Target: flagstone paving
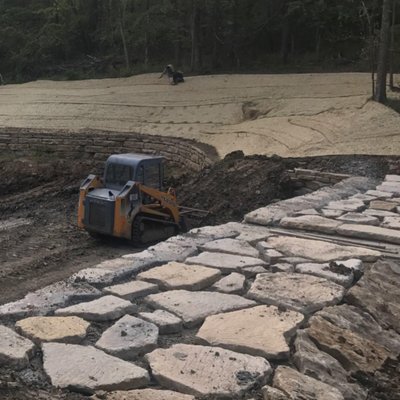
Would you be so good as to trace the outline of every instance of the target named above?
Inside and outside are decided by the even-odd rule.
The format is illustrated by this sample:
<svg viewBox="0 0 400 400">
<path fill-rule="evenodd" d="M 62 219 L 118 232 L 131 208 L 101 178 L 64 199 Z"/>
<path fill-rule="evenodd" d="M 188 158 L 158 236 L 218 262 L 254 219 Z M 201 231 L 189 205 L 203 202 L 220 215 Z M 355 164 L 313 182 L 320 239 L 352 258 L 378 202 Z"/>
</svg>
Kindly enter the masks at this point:
<svg viewBox="0 0 400 400">
<path fill-rule="evenodd" d="M 223 225 L 197 228 L 142 251 L 104 262 L 83 270 L 66 280 L 29 294 L 24 299 L 0 306 L 0 364 L 24 381 L 42 376 L 44 371 L 52 385 L 86 394 L 97 393 L 93 400 L 188 400 L 196 398 L 262 398 L 266 400 L 366 400 L 368 395 L 363 377 L 368 376 L 370 386 L 383 377 L 388 362 L 394 363 L 400 352 L 400 266 L 397 260 L 400 212 L 398 193 L 400 176 L 388 176 L 381 186 L 384 192 L 376 191 L 376 182 L 365 178 L 352 178 L 298 198 L 285 200 L 252 212 L 245 217 L 246 223 L 231 222 Z M 81 341 L 82 345 L 64 343 Z"/>
</svg>

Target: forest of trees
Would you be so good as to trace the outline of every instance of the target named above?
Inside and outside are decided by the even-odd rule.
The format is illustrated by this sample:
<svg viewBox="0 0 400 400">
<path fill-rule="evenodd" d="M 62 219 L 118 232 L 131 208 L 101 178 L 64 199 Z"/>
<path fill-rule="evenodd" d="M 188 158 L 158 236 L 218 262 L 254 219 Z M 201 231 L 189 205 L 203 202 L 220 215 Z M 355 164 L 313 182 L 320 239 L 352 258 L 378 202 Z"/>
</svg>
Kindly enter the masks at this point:
<svg viewBox="0 0 400 400">
<path fill-rule="evenodd" d="M 186 72 L 204 73 L 261 71 L 265 72 L 315 70 L 369 70 L 377 52 L 382 18 L 382 0 L 122 0 L 0 0 L 0 71 L 5 82 L 19 82 L 44 77 L 70 79 L 100 76 L 119 76 L 162 69 L 164 64 L 172 63 Z M 392 45 L 390 54 L 398 58 L 400 39 L 398 30 L 395 26 L 391 31 Z M 394 17 L 390 25 L 398 23 Z M 394 4 L 399 0 L 389 0 Z"/>
</svg>

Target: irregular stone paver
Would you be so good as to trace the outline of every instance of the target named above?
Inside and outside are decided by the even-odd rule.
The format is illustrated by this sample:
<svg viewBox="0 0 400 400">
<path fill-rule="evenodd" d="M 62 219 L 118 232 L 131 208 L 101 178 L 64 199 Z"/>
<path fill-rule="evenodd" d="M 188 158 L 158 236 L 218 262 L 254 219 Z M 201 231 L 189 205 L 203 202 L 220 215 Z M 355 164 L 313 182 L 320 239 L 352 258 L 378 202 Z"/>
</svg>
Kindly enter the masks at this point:
<svg viewBox="0 0 400 400">
<path fill-rule="evenodd" d="M 220 269 L 222 273 L 239 272 L 242 268 L 267 265 L 263 260 L 257 258 L 234 255 L 223 253 L 218 253 L 204 252 L 200 254 L 200 255 L 186 259 L 185 263 L 189 264 L 202 265 L 214 268 Z"/>
<path fill-rule="evenodd" d="M 294 272 L 295 269 L 293 264 L 288 263 L 278 263 L 270 266 L 270 270 L 273 272 Z"/>
<path fill-rule="evenodd" d="M 383 182 L 383 183 L 375 188 L 379 191 L 389 192 L 396 196 L 400 195 L 400 183 L 398 182 Z"/>
<path fill-rule="evenodd" d="M 162 387 L 198 396 L 212 396 L 228 398 L 240 396 L 256 384 L 263 384 L 271 373 L 272 369 L 266 359 L 242 354 L 216 347 L 177 344 L 168 349 L 158 349 L 145 356 L 149 364 L 155 379 Z"/>
<path fill-rule="evenodd" d="M 156 309 L 160 308 L 178 315 L 183 320 L 185 327 L 191 327 L 200 324 L 207 316 L 215 314 L 244 308 L 256 305 L 256 303 L 252 301 L 236 295 L 213 292 L 193 292 L 182 290 L 174 290 L 168 292 L 151 295 L 145 298 L 145 302 Z"/>
<path fill-rule="evenodd" d="M 386 228 L 392 229 L 396 229 L 400 230 L 400 214 L 399 217 L 385 217 L 382 222 L 381 227 Z"/>
<path fill-rule="evenodd" d="M 254 244 L 262 240 L 264 240 L 273 235 L 268 228 L 260 226 L 250 224 L 242 223 L 241 224 L 237 223 L 230 223 L 235 225 L 240 233 L 241 234 L 235 238 L 241 240 L 247 241 L 251 244 Z"/>
<path fill-rule="evenodd" d="M 120 357 L 125 360 L 134 360 L 139 356 L 147 353 L 157 348 L 158 336 L 159 331 L 157 326 L 151 323 L 129 315 L 125 315 L 112 326 L 104 332 L 100 338 L 96 343 L 96 347 L 114 356 Z"/>
<path fill-rule="evenodd" d="M 286 263 L 296 265 L 301 263 L 305 263 L 310 262 L 310 260 L 305 258 L 299 257 L 285 257 L 280 260 L 282 263 Z"/>
<path fill-rule="evenodd" d="M 311 216 L 290 217 L 284 218 L 280 221 L 280 226 L 287 228 L 306 230 L 308 230 L 326 233 L 330 233 L 335 232 L 336 229 L 341 223 L 337 221 L 319 216 L 315 216 L 311 215 Z"/>
<path fill-rule="evenodd" d="M 90 302 L 80 303 L 79 304 L 56 310 L 55 314 L 59 316 L 68 316 L 75 315 L 91 321 L 105 321 L 117 319 L 126 314 L 136 312 L 137 307 L 128 301 L 122 299 L 114 296 L 109 295 Z"/>
<path fill-rule="evenodd" d="M 267 247 L 265 250 L 261 252 L 261 258 L 267 262 L 269 264 L 274 264 L 278 262 L 283 256 L 284 255 L 280 252 L 272 248 L 268 249 Z"/>
<path fill-rule="evenodd" d="M 274 374 L 273 383 L 273 387 L 287 394 L 289 400 L 344 400 L 343 396 L 338 389 L 334 387 L 307 376 L 289 367 L 279 365 Z"/>
<path fill-rule="evenodd" d="M 0 306 L 0 316 L 17 318 L 35 315 L 45 315 L 56 308 L 61 307 L 72 301 L 81 301 L 90 300 L 101 296 L 101 292 L 93 287 L 85 283 L 76 284 L 69 282 L 60 281 L 31 293 L 27 294 L 23 299 Z"/>
<path fill-rule="evenodd" d="M 332 268 L 329 263 L 320 264 L 318 263 L 305 263 L 303 264 L 298 264 L 296 267 L 296 272 L 306 274 L 308 274 L 328 279 L 343 286 L 348 287 L 351 285 L 354 279 L 354 275 L 350 269 L 343 270 L 345 271 L 339 271 L 345 273 L 340 273 L 336 272 L 334 266 Z"/>
<path fill-rule="evenodd" d="M 382 219 L 386 217 L 397 217 L 400 215 L 398 214 L 393 212 L 381 210 L 378 210 L 369 208 L 362 213 L 362 215 L 373 216 L 379 218 L 377 219 Z"/>
<path fill-rule="evenodd" d="M 157 284 L 141 281 L 131 281 L 129 282 L 117 285 L 106 287 L 103 289 L 104 293 L 109 294 L 120 297 L 127 300 L 131 301 L 138 298 L 144 297 L 150 294 L 159 292 Z"/>
<path fill-rule="evenodd" d="M 317 343 L 318 347 L 322 350 L 330 354 L 341 361 L 342 365 L 348 370 L 355 371 L 361 371 L 367 373 L 373 373 L 382 366 L 386 359 L 390 356 L 390 352 L 382 346 L 372 341 L 360 336 L 356 333 L 348 329 L 344 329 L 333 324 L 327 320 L 318 315 L 312 317 L 310 321 L 310 327 L 305 330 L 315 343 Z"/>
<path fill-rule="evenodd" d="M 290 400 L 290 398 L 283 392 L 277 389 L 267 385 L 262 388 L 263 399 L 266 400 Z"/>
<path fill-rule="evenodd" d="M 294 256 L 307 258 L 314 261 L 323 262 L 327 262 L 340 259 L 353 258 L 359 258 L 364 261 L 376 261 L 381 256 L 381 252 L 360 247 L 348 246 L 344 246 L 322 241 L 294 237 L 280 236 L 268 238 L 268 242 L 278 250 L 288 256 Z"/>
<path fill-rule="evenodd" d="M 373 216 L 369 216 L 364 214 L 354 213 L 348 213 L 344 215 L 343 215 L 336 219 L 344 223 L 352 223 L 370 225 L 375 225 L 375 226 L 379 225 L 379 219 Z"/>
<path fill-rule="evenodd" d="M 86 282 L 90 284 L 97 285 L 107 285 L 112 284 L 115 278 L 114 270 L 103 268 L 85 268 L 72 275 L 69 279 L 73 282 L 79 283 L 80 282 Z"/>
<path fill-rule="evenodd" d="M 69 317 L 31 317 L 17 322 L 16 327 L 22 334 L 36 342 L 54 342 L 52 341 L 71 343 L 78 343 L 84 339 L 90 324 L 90 323 L 78 317 L 73 316 Z"/>
<path fill-rule="evenodd" d="M 152 268 L 148 271 L 140 273 L 137 277 L 138 280 L 143 280 L 158 284 L 159 287 L 164 290 L 178 289 L 199 290 L 209 287 L 220 278 L 221 272 L 213 268 L 209 268 L 198 265 L 189 265 L 175 262 L 171 262 L 167 264 L 159 267 Z"/>
<path fill-rule="evenodd" d="M 236 294 L 244 292 L 245 282 L 245 276 L 241 274 L 237 273 L 231 273 L 221 279 L 210 288 L 219 292 L 231 294 Z"/>
<path fill-rule="evenodd" d="M 252 278 L 256 276 L 257 274 L 262 273 L 266 273 L 267 271 L 264 267 L 260 266 L 256 266 L 254 267 L 250 267 L 242 268 L 241 271 L 245 276 L 247 278 Z"/>
<path fill-rule="evenodd" d="M 204 323 L 197 334 L 196 337 L 209 344 L 215 346 L 219 346 L 243 353 L 264 357 L 268 359 L 285 359 L 289 357 L 289 348 L 288 341 L 304 318 L 303 314 L 293 311 L 280 311 L 276 306 L 259 306 L 251 308 L 207 317 Z"/>
<path fill-rule="evenodd" d="M 325 208 L 330 209 L 336 210 L 340 210 L 354 212 L 360 211 L 365 208 L 365 205 L 363 201 L 359 200 L 341 200 L 337 201 L 333 201 L 329 203 L 328 204 Z"/>
<path fill-rule="evenodd" d="M 356 384 L 348 383 L 349 374 L 342 366 L 337 359 L 318 349 L 316 345 L 311 340 L 304 330 L 298 330 L 294 344 L 296 352 L 293 357 L 293 361 L 301 373 L 316 378 L 322 382 L 337 388 L 342 394 L 345 400 L 366 400 L 367 396 L 367 392 Z"/>
<path fill-rule="evenodd" d="M 189 234 L 194 234 L 198 236 L 205 236 L 210 237 L 210 241 L 212 239 L 233 238 L 238 236 L 240 232 L 235 224 L 228 223 L 223 225 L 213 226 L 207 226 L 199 228 L 195 228 L 189 231 Z"/>
<path fill-rule="evenodd" d="M 400 182 L 400 175 L 389 174 L 385 176 L 385 181 L 387 181 Z"/>
<path fill-rule="evenodd" d="M 342 300 L 344 293 L 344 288 L 326 279 L 304 274 L 279 272 L 277 273 L 269 273 L 257 275 L 256 279 L 247 294 L 248 297 L 263 303 L 284 307 L 307 314 L 320 309 L 328 305 L 334 305 Z"/>
<path fill-rule="evenodd" d="M 255 248 L 251 246 L 248 242 L 240 240 L 228 238 L 225 238 L 205 243 L 205 244 L 199 247 L 201 251 L 225 253 L 237 255 L 242 256 L 254 257 L 258 257 L 259 253 Z"/>
<path fill-rule="evenodd" d="M 312 208 L 311 209 L 307 209 L 299 211 L 294 213 L 294 216 L 310 215 L 314 216 L 318 216 L 320 215 L 318 211 Z"/>
<path fill-rule="evenodd" d="M 182 331 L 182 320 L 176 316 L 164 310 L 157 310 L 151 313 L 149 312 L 144 312 L 138 313 L 139 317 L 156 325 L 159 329 L 159 334 L 168 334 L 177 333 Z"/>
<path fill-rule="evenodd" d="M 394 202 L 388 201 L 375 200 L 370 202 L 370 208 L 381 210 L 390 211 L 395 211 L 398 204 Z"/>
<path fill-rule="evenodd" d="M 46 373 L 49 377 L 53 386 L 73 389 L 90 393 L 96 390 L 125 390 L 134 389 L 146 386 L 150 379 L 147 371 L 131 363 L 109 355 L 93 347 L 58 343 L 45 343 L 42 345 L 43 353 L 43 366 Z"/>
<path fill-rule="evenodd" d="M 355 305 L 365 310 L 372 315 L 381 326 L 386 329 L 393 329 L 400 333 L 400 289 L 399 285 L 400 277 L 400 267 L 396 264 L 385 262 L 378 262 L 365 272 L 363 278 L 358 281 L 356 285 L 351 288 L 346 296 L 347 302 Z"/>
<path fill-rule="evenodd" d="M 32 354 L 34 349 L 34 344 L 29 340 L 21 336 L 15 332 L 11 329 L 0 324 L 0 366 L 5 366 L 17 368 L 24 368 L 29 362 L 29 358 Z"/>
<path fill-rule="evenodd" d="M 379 199 L 379 198 L 383 199 L 385 198 L 389 198 L 393 197 L 393 193 L 391 193 L 384 191 L 372 190 L 368 190 L 366 193 L 366 195 L 374 196 L 375 197 Z"/>
<path fill-rule="evenodd" d="M 195 255 L 197 252 L 197 248 L 196 244 L 187 244 L 184 242 L 181 244 L 174 242 L 170 240 L 166 240 L 168 241 L 161 242 L 147 249 L 150 253 L 154 254 L 155 258 L 162 262 L 166 263 L 172 261 L 182 262 L 188 257 Z"/>
<path fill-rule="evenodd" d="M 345 213 L 345 211 L 344 210 L 340 210 L 330 209 L 325 208 L 321 210 L 321 211 L 323 215 L 324 216 L 328 218 L 335 218 L 339 217 Z"/>
<path fill-rule="evenodd" d="M 118 391 L 112 392 L 106 395 L 105 400 L 196 400 L 193 396 L 165 390 L 145 389 L 138 389 L 140 390 L 122 391 Z"/>
<path fill-rule="evenodd" d="M 400 244 L 400 231 L 384 228 L 372 226 L 359 225 L 353 224 L 344 224 L 337 229 L 337 232 L 342 235 L 347 236 L 378 241 L 382 241 L 392 243 Z"/>
<path fill-rule="evenodd" d="M 353 271 L 353 272 L 358 271 L 362 271 L 364 270 L 364 266 L 362 261 L 358 259 L 350 259 L 346 260 L 337 260 L 332 263 L 335 263 L 337 265 L 341 265 Z"/>
<path fill-rule="evenodd" d="M 372 201 L 378 199 L 376 198 L 378 197 L 369 195 L 365 194 L 362 194 L 360 193 L 350 197 L 349 199 L 355 199 L 363 201 L 365 204 L 369 204 Z"/>
</svg>

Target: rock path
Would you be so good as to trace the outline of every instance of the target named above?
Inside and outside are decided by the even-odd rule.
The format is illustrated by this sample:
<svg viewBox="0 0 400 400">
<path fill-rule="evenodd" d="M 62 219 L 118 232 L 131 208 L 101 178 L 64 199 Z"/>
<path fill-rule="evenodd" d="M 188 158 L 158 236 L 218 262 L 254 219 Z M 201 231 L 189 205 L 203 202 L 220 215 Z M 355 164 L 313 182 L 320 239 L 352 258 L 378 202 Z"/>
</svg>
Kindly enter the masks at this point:
<svg viewBox="0 0 400 400">
<path fill-rule="evenodd" d="M 43 353 L 43 369 L 51 385 L 88 394 L 97 393 L 98 398 L 109 400 L 164 399 L 233 398 L 253 396 L 267 400 L 367 400 L 368 390 L 359 377 L 372 376 L 390 360 L 394 362 L 400 355 L 400 289 L 399 242 L 400 200 L 398 196 L 400 176 L 390 176 L 378 187 L 365 178 L 350 178 L 331 188 L 324 188 L 311 194 L 280 202 L 250 213 L 246 218 L 247 223 L 230 223 L 214 227 L 203 227 L 160 243 L 142 252 L 111 260 L 80 272 L 65 282 L 60 282 L 30 294 L 21 300 L 0 306 L 0 365 L 29 372 L 30 361 L 41 364 L 36 349 Z"/>
</svg>

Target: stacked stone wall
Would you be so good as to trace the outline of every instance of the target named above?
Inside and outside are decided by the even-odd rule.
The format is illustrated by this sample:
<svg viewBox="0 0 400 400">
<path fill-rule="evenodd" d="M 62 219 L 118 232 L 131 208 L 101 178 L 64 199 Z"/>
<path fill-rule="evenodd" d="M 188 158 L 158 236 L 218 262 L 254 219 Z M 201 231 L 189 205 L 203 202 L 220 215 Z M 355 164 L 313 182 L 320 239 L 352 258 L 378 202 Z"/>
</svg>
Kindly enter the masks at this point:
<svg viewBox="0 0 400 400">
<path fill-rule="evenodd" d="M 90 130 L 77 132 L 61 131 L 42 131 L 26 129 L 1 129 L 0 134 L 0 153 L 18 156 L 30 156 L 68 159 L 73 160 L 92 160 L 93 165 L 101 167 L 110 154 L 134 152 L 139 153 L 163 155 L 170 165 L 194 171 L 198 171 L 209 165 L 218 158 L 214 148 L 205 149 L 205 146 L 194 141 L 178 138 L 153 135 L 145 135 L 137 133 L 127 133 L 96 131 Z"/>
</svg>

